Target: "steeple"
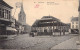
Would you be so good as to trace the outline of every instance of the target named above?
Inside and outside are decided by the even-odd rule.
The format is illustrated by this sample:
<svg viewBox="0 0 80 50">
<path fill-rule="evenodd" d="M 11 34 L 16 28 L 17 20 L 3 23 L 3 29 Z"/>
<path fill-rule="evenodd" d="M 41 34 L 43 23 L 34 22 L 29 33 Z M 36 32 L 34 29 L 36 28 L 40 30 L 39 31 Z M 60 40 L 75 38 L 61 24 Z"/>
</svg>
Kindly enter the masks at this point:
<svg viewBox="0 0 80 50">
<path fill-rule="evenodd" d="M 23 0 L 22 0 L 21 7 L 20 13 L 23 13 L 25 15 L 24 9 L 23 6 Z"/>
<path fill-rule="evenodd" d="M 22 25 L 26 25 L 26 15 L 24 11 L 23 4 L 23 0 L 22 0 L 20 12 L 18 16 L 18 20 Z"/>
<path fill-rule="evenodd" d="M 23 7 L 23 0 L 22 0 L 21 7 L 21 11 L 24 12 Z"/>
</svg>

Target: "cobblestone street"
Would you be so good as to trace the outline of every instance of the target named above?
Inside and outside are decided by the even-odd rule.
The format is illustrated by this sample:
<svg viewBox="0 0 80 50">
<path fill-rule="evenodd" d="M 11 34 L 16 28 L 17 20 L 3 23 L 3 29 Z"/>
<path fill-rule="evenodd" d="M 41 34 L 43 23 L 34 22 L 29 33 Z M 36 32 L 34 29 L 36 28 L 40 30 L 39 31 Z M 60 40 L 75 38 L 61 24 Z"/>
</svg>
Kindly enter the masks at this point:
<svg viewBox="0 0 80 50">
<path fill-rule="evenodd" d="M 39 36 L 31 37 L 27 34 L 22 34 L 24 35 L 19 35 L 15 37 L 13 38 L 15 39 L 4 40 L 0 41 L 0 48 L 3 49 L 3 48 L 8 49 L 21 49 L 34 50 L 49 50 L 54 46 L 60 43 L 72 38 L 77 36 L 78 35 L 67 34 L 69 35 L 61 36 Z"/>
</svg>

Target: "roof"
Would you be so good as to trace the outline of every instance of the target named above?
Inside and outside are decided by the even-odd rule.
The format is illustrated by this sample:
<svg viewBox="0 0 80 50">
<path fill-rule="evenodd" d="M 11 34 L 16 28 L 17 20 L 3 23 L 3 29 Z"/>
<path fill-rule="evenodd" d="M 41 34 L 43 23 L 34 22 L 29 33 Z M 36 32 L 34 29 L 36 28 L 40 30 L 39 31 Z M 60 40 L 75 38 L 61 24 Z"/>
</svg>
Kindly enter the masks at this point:
<svg viewBox="0 0 80 50">
<path fill-rule="evenodd" d="M 39 20 L 37 20 L 33 23 L 32 27 L 37 27 L 38 25 Z"/>
<path fill-rule="evenodd" d="M 65 23 L 62 23 L 60 20 L 52 16 L 43 16 L 40 20 L 36 20 L 32 26 L 32 27 L 45 27 L 45 26 L 52 26 L 55 25 L 56 26 L 56 25 L 62 25 L 63 26 L 63 25 L 66 25 Z M 53 21 L 54 21 L 54 22 Z M 53 22 L 53 23 L 52 23 Z"/>
<path fill-rule="evenodd" d="M 72 17 L 71 21 L 78 21 L 78 17 Z"/>
<path fill-rule="evenodd" d="M 34 27 L 42 27 L 53 26 L 53 25 L 56 26 L 67 26 L 69 25 L 61 22 L 51 23 L 38 23 L 38 21 L 34 21 L 36 22 L 31 26 Z"/>
<path fill-rule="evenodd" d="M 60 20 L 52 16 L 44 16 L 40 19 L 51 19 L 55 20 L 60 21 Z"/>
<path fill-rule="evenodd" d="M 10 8 L 12 9 L 14 7 L 12 7 L 2 0 L 0 0 L 0 4 Z"/>
</svg>

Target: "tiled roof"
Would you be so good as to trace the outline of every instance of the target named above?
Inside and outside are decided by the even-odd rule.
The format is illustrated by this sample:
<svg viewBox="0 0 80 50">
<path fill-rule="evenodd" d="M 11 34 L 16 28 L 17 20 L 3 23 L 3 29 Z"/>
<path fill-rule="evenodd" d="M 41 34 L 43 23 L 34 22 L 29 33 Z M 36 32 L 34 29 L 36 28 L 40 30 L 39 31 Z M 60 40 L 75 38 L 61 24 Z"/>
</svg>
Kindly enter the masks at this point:
<svg viewBox="0 0 80 50">
<path fill-rule="evenodd" d="M 0 4 L 10 8 L 12 9 L 14 7 L 12 7 L 2 0 L 0 0 Z"/>
<path fill-rule="evenodd" d="M 51 24 L 45 23 L 45 25 L 44 24 L 40 24 L 42 20 L 43 22 L 47 22 L 48 21 L 48 22 L 51 22 L 51 21 L 57 21 L 60 22 L 60 20 L 52 16 L 43 16 L 40 20 L 36 20 L 32 26 L 32 27 L 38 27 L 38 26 L 44 25 L 45 26 L 46 25 L 46 26 Z M 47 25 L 46 25 L 47 24 Z"/>
<path fill-rule="evenodd" d="M 71 21 L 78 21 L 78 17 L 72 17 Z"/>
<path fill-rule="evenodd" d="M 44 16 L 40 19 L 51 19 L 52 18 L 54 20 L 60 21 L 60 20 L 52 16 Z"/>
<path fill-rule="evenodd" d="M 39 20 L 37 20 L 33 23 L 32 27 L 37 27 L 38 25 Z"/>
</svg>

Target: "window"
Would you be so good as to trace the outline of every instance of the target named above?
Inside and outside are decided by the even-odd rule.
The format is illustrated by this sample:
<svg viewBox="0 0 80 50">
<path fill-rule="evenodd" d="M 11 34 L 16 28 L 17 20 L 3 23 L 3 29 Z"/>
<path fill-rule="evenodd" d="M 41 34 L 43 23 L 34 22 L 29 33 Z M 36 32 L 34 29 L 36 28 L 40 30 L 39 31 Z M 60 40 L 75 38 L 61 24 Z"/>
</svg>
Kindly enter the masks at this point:
<svg viewBox="0 0 80 50">
<path fill-rule="evenodd" d="M 7 19 L 10 19 L 11 15 L 9 10 L 8 16 L 9 14 L 9 18 Z"/>
<path fill-rule="evenodd" d="M 74 29 L 74 25 L 72 25 L 72 29 Z"/>
<path fill-rule="evenodd" d="M 78 25 L 76 25 L 76 29 L 78 29 Z"/>
<path fill-rule="evenodd" d="M 6 18 L 6 10 L 4 10 L 4 18 Z"/>
<path fill-rule="evenodd" d="M 2 9 L 2 18 L 4 18 L 4 9 Z"/>
<path fill-rule="evenodd" d="M 5 17 L 7 20 L 7 10 L 5 10 Z"/>
<path fill-rule="evenodd" d="M 75 23 L 78 24 L 78 22 Z"/>
<path fill-rule="evenodd" d="M 8 10 L 6 10 L 7 14 L 7 19 L 9 19 L 8 12 Z"/>
</svg>

